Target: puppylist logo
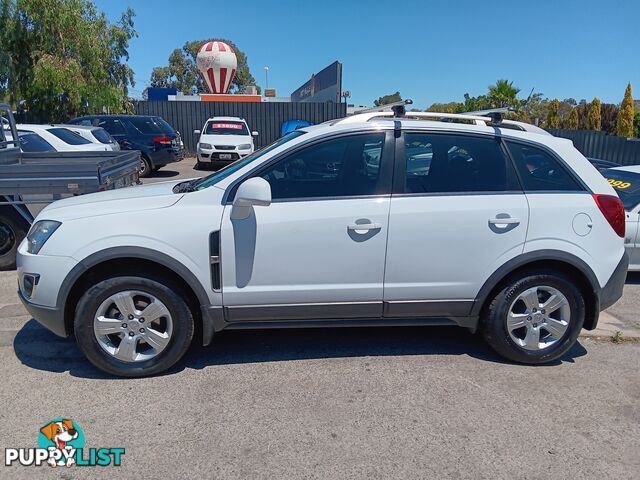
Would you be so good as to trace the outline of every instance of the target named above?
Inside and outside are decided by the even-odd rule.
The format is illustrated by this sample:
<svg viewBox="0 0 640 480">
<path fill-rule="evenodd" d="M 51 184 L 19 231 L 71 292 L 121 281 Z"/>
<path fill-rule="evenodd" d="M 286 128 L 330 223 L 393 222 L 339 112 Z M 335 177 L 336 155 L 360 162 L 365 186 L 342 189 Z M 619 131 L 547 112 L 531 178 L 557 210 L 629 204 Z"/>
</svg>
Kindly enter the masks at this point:
<svg viewBox="0 0 640 480">
<path fill-rule="evenodd" d="M 93 448 L 85 449 L 85 439 L 84 432 L 77 423 L 70 419 L 57 418 L 50 421 L 41 427 L 38 435 L 37 448 L 5 448 L 5 466 L 11 466 L 17 464 L 24 466 L 38 466 L 46 464 L 52 467 L 64 466 L 69 467 L 76 466 L 120 466 L 125 452 L 125 448 Z"/>
</svg>

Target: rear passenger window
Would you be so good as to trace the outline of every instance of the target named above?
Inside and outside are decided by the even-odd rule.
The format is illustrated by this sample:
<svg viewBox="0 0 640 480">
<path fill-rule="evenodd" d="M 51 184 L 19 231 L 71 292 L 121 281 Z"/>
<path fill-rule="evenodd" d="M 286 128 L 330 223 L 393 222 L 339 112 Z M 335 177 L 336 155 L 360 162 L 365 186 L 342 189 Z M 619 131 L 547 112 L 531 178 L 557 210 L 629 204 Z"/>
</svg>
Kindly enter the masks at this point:
<svg viewBox="0 0 640 480">
<path fill-rule="evenodd" d="M 405 140 L 406 175 L 405 193 L 445 193 L 468 192 L 495 192 L 519 190 L 512 167 L 502 151 L 497 139 L 466 136 L 416 133 L 406 133 Z"/>
<path fill-rule="evenodd" d="M 584 190 L 560 163 L 559 161 L 543 150 L 526 145 L 512 142 L 506 142 L 514 161 L 525 191 L 582 191 Z"/>
<path fill-rule="evenodd" d="M 120 121 L 112 119 L 100 119 L 96 122 L 94 122 L 94 125 L 104 128 L 109 134 L 114 135 L 121 135 L 126 134 L 126 130 Z"/>
</svg>

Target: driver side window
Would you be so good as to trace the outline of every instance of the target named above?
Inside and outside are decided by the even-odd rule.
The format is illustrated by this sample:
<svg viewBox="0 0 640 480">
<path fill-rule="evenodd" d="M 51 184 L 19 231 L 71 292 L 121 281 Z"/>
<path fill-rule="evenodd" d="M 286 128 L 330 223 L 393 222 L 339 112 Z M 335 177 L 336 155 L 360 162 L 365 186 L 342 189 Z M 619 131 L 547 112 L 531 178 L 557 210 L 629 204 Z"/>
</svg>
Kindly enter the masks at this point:
<svg viewBox="0 0 640 480">
<path fill-rule="evenodd" d="M 273 200 L 310 198 L 317 197 L 344 197 L 382 194 L 389 193 L 389 186 L 381 172 L 382 158 L 384 149 L 385 133 L 378 133 L 357 135 L 335 138 L 303 149 L 290 155 L 264 170 L 260 175 L 271 184 Z"/>
</svg>

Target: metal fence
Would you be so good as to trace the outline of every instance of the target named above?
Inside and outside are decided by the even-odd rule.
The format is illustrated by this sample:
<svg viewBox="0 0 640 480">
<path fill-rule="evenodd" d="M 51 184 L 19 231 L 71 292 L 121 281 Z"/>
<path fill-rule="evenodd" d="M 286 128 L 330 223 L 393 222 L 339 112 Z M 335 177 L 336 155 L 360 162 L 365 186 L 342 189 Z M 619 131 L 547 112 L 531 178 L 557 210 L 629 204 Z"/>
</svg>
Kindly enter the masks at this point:
<svg viewBox="0 0 640 480">
<path fill-rule="evenodd" d="M 625 165 L 635 165 L 640 164 L 640 138 L 627 139 L 627 138 L 609 135 L 603 132 L 579 130 L 550 129 L 549 132 L 555 136 L 571 139 L 578 150 L 585 156 L 595 158 L 616 162 Z"/>
<path fill-rule="evenodd" d="M 280 134 L 282 123 L 288 120 L 305 120 L 315 124 L 346 116 L 346 104 L 330 103 L 266 102 L 255 103 L 176 101 L 140 101 L 135 104 L 136 113 L 142 115 L 159 115 L 181 133 L 187 151 L 195 152 L 198 136 L 192 132 L 197 129 L 201 129 L 208 118 L 216 116 L 230 116 L 244 118 L 247 122 L 251 130 L 258 131 L 259 135 L 256 139 L 256 147 L 261 147 L 270 143 L 278 138 Z"/>
</svg>

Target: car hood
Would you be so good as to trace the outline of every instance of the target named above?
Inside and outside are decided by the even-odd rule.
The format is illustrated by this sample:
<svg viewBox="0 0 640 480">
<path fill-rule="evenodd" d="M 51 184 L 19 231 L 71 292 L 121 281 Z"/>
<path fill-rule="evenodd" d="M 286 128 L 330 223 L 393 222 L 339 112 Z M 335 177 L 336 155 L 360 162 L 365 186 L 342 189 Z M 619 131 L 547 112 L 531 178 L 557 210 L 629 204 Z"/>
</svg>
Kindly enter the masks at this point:
<svg viewBox="0 0 640 480">
<path fill-rule="evenodd" d="M 182 198 L 183 194 L 173 194 L 173 187 L 184 180 L 157 183 L 140 186 L 136 186 L 77 196 L 56 201 L 48 206 L 40 212 L 37 219 L 48 219 L 61 221 L 125 212 L 149 210 L 170 207 Z"/>
<path fill-rule="evenodd" d="M 252 143 L 252 137 L 248 135 L 211 135 L 203 134 L 200 138 L 199 142 L 204 143 L 208 143 L 214 145 L 230 145 L 237 146 L 243 144 Z"/>
</svg>

